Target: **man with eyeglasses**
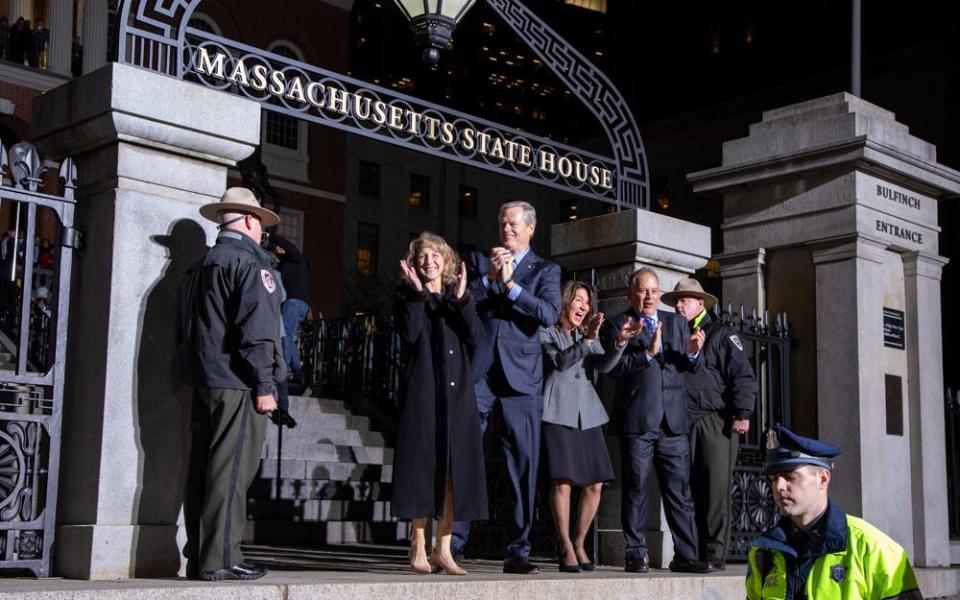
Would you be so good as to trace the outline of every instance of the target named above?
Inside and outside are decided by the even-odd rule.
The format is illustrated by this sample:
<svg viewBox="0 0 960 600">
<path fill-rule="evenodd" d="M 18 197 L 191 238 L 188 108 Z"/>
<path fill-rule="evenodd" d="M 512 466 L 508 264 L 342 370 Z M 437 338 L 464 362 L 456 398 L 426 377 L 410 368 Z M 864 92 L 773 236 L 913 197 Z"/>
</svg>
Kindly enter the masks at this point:
<svg viewBox="0 0 960 600">
<path fill-rule="evenodd" d="M 184 549 L 188 578 L 211 581 L 259 579 L 267 572 L 263 567 L 244 561 L 239 545 L 246 522 L 246 493 L 258 469 L 266 428 L 267 415 L 276 409 L 276 382 L 286 379 L 281 340 L 281 289 L 275 278 L 269 254 L 260 247 L 262 229 L 279 223 L 278 215 L 260 206 L 250 189 L 230 187 L 218 202 L 201 206 L 200 215 L 219 224 L 216 245 L 188 271 L 180 290 L 177 341 L 177 354 L 183 380 L 195 387 L 191 422 L 192 442 L 191 461 L 184 506 L 187 543 Z"/>
<path fill-rule="evenodd" d="M 674 556 L 668 567 L 675 572 L 707 573 L 713 570 L 710 564 L 699 561 L 693 502 L 690 495 L 690 473 L 688 427 L 683 372 L 692 370 L 704 337 L 690 335 L 685 320 L 672 313 L 658 310 L 660 299 L 659 278 L 654 270 L 643 267 L 630 276 L 627 295 L 631 308 L 604 323 L 601 337 L 606 348 L 621 344 L 618 339 L 625 324 L 629 337 L 620 360 L 609 374 L 616 382 L 615 400 L 610 421 L 610 432 L 619 435 L 621 456 L 621 522 L 625 539 L 625 572 L 642 573 L 649 571 L 646 538 L 647 502 L 655 472 L 658 480 L 667 520 L 673 536 Z"/>
</svg>

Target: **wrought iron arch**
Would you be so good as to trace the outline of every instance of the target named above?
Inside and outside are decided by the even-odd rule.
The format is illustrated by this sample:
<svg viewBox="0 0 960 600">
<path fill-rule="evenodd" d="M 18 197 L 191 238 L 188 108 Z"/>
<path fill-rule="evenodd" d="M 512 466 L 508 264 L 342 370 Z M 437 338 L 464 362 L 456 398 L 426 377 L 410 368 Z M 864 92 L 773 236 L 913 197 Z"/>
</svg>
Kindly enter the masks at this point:
<svg viewBox="0 0 960 600">
<path fill-rule="evenodd" d="M 566 189 L 621 206 L 649 208 L 648 171 L 645 149 L 635 119 L 619 91 L 601 70 L 518 0 L 484 0 L 496 13 L 585 106 L 603 127 L 614 157 L 605 161 L 612 163 L 616 177 L 615 189 L 607 195 L 583 193 L 548 179 L 531 177 L 529 173 L 514 172 L 495 164 L 478 164 L 474 165 L 550 186 Z M 202 0 L 122 0 L 117 26 L 118 61 L 182 79 L 188 75 L 189 61 L 182 58 L 189 46 L 187 22 Z M 560 150 L 602 164 L 604 158 L 543 139 L 541 147 Z M 445 156 L 429 147 L 418 147 L 387 136 L 370 135 L 378 139 L 436 155 Z M 283 108 L 264 101 L 265 109 L 286 112 Z M 470 163 L 464 157 L 448 153 L 445 158 Z M 483 126 L 496 125 L 479 119 L 468 119 Z M 377 88 L 364 82 L 357 82 L 367 91 Z M 293 110 L 294 117 L 307 118 L 305 113 Z M 534 136 L 518 133 L 517 138 L 528 140 Z M 368 135 L 365 131 L 351 129 L 355 134 Z M 310 119 L 336 127 L 335 123 Z M 409 102 L 410 98 L 401 96 L 399 100 Z M 382 91 L 391 96 L 391 89 Z M 229 41 L 216 37 L 217 42 Z"/>
</svg>

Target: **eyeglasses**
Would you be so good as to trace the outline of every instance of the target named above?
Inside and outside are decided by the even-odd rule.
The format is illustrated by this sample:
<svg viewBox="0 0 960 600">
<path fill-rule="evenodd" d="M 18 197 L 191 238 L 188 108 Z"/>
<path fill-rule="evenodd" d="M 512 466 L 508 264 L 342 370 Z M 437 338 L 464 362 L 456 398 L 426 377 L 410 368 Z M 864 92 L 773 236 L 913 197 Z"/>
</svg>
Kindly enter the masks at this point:
<svg viewBox="0 0 960 600">
<path fill-rule="evenodd" d="M 638 288 L 633 291 L 640 296 L 659 296 L 662 290 L 655 288 Z"/>
</svg>

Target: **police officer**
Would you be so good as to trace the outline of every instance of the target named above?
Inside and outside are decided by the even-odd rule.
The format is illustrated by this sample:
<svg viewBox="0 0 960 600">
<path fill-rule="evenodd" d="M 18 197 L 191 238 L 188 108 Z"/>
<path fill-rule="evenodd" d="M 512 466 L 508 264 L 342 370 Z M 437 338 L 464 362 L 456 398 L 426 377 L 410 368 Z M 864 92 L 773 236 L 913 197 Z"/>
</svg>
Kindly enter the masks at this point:
<svg viewBox="0 0 960 600">
<path fill-rule="evenodd" d="M 244 560 L 239 547 L 246 520 L 246 493 L 259 465 L 268 414 L 276 409 L 276 382 L 286 378 L 281 342 L 280 291 L 271 266 L 270 255 L 260 247 L 262 229 L 279 223 L 278 215 L 261 207 L 248 188 L 229 188 L 218 202 L 202 206 L 199 214 L 219 224 L 220 231 L 214 247 L 188 271 L 180 291 L 178 353 L 183 378 L 195 388 L 192 411 L 192 453 L 185 504 L 187 543 L 185 550 L 188 577 L 211 581 L 260 579 L 267 570 Z"/>
<path fill-rule="evenodd" d="M 705 292 L 697 279 L 687 278 L 678 282 L 673 291 L 663 295 L 662 302 L 671 306 L 687 321 L 692 337 L 700 347 L 695 369 L 683 372 L 690 423 L 691 489 L 694 503 L 701 558 L 707 561 L 717 570 L 723 570 L 730 526 L 729 503 L 733 469 L 738 451 L 739 435 L 748 432 L 757 394 L 756 379 L 739 337 L 733 329 L 715 319 L 707 313 L 717 302 L 716 297 Z"/>
<path fill-rule="evenodd" d="M 841 453 L 841 449 L 831 444 L 800 436 L 781 426 L 775 426 L 768 431 L 766 458 L 763 474 L 770 476 L 774 499 L 782 516 L 775 527 L 758 538 L 750 550 L 746 589 L 748 600 L 771 599 L 797 600 L 874 599 L 923 600 L 913 571 L 903 548 L 881 531 L 860 518 L 847 515 L 827 496 L 832 474 L 832 459 Z"/>
</svg>

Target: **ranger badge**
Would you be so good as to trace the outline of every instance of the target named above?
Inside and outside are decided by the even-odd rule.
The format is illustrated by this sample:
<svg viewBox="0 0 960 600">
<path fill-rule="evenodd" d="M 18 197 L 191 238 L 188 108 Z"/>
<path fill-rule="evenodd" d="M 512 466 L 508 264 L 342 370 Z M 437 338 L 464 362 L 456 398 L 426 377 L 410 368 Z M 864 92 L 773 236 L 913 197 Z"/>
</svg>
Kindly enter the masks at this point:
<svg viewBox="0 0 960 600">
<path fill-rule="evenodd" d="M 743 351 L 743 345 L 740 339 L 737 335 L 734 334 L 729 337 L 730 341 L 741 351 Z"/>
</svg>

